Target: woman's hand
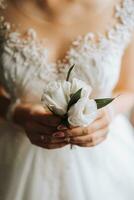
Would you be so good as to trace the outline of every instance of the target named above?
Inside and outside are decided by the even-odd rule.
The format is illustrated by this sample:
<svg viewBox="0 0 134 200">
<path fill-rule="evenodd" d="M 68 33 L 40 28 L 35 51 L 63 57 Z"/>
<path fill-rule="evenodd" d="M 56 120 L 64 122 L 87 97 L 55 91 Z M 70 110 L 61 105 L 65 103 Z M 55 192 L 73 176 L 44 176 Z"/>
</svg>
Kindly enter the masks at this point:
<svg viewBox="0 0 134 200">
<path fill-rule="evenodd" d="M 46 112 L 44 108 L 41 106 L 34 106 L 30 104 L 24 104 L 17 106 L 14 113 L 14 120 L 15 122 L 23 127 L 26 133 L 32 144 L 36 145 L 43 148 L 50 149 L 54 149 L 63 147 L 68 144 L 64 140 L 64 136 L 65 136 L 64 132 L 60 131 L 57 131 L 57 126 L 60 124 L 61 120 L 59 117 L 53 115 L 53 114 Z"/>
<path fill-rule="evenodd" d="M 98 116 L 96 120 L 93 123 L 86 127 L 78 127 L 69 129 L 65 131 L 64 131 L 67 136 L 70 137 L 70 143 L 76 145 L 83 147 L 92 147 L 97 145 L 104 141 L 107 137 L 109 128 L 110 121 L 110 117 L 106 109 L 103 108 L 103 109 L 98 110 Z"/>
</svg>

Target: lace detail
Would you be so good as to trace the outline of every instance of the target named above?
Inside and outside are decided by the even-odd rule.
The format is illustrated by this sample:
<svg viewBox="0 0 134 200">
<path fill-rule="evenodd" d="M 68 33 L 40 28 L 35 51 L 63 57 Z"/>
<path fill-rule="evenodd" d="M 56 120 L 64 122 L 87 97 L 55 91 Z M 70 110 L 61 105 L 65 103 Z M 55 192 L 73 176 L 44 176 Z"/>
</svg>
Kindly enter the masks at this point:
<svg viewBox="0 0 134 200">
<path fill-rule="evenodd" d="M 117 83 L 119 77 L 121 62 L 122 57 L 126 48 L 131 40 L 134 30 L 134 0 L 124 0 L 121 5 L 117 5 L 115 8 L 115 16 L 117 23 L 113 28 L 108 30 L 106 36 L 98 33 L 97 37 L 98 41 L 96 42 L 95 34 L 89 33 L 83 37 L 80 36 L 74 41 L 72 46 L 68 52 L 65 58 L 65 62 L 59 60 L 59 66 L 61 77 L 64 78 L 69 66 L 75 63 L 76 67 L 72 74 L 72 78 L 74 76 L 78 78 L 81 77 L 81 79 L 92 85 L 94 92 L 93 96 L 102 93 L 102 96 L 106 94 L 110 94 L 113 89 Z"/>
<path fill-rule="evenodd" d="M 3 83 L 11 95 L 13 100 L 14 99 L 27 95 L 26 94 L 36 93 L 34 95 L 38 96 L 42 93 L 43 84 L 46 84 L 50 81 L 59 78 L 64 79 L 69 68 L 74 62 L 76 66 L 71 76 L 71 78 L 74 76 L 83 80 L 92 85 L 93 89 L 93 97 L 99 96 L 110 95 L 118 80 L 120 71 L 121 61 L 124 51 L 131 39 L 132 34 L 134 27 L 134 14 L 133 10 L 134 6 L 134 0 L 124 0 L 121 5 L 116 6 L 115 11 L 115 17 L 118 22 L 116 24 L 113 28 L 109 29 L 106 36 L 99 34 L 88 33 L 84 36 L 80 36 L 73 42 L 64 59 L 60 60 L 55 63 L 48 63 L 48 50 L 45 46 L 44 42 L 38 40 L 36 35 L 36 31 L 31 29 L 27 31 L 26 39 L 23 39 L 21 34 L 17 31 L 13 31 L 10 25 L 1 18 L 0 33 L 1 40 L 0 57 L 0 78 Z M 99 38 L 97 42 L 95 37 Z"/>
<path fill-rule="evenodd" d="M 56 66 L 51 64 L 48 64 L 47 57 L 48 59 L 47 52 L 48 54 L 47 49 L 42 46 L 42 45 L 37 39 L 35 31 L 31 29 L 28 30 L 26 39 L 22 38 L 20 33 L 15 32 L 11 33 L 8 35 L 8 39 L 4 42 L 4 45 L 2 50 L 1 59 L 0 77 L 3 84 L 6 80 L 6 87 L 7 91 L 11 94 L 12 98 L 12 99 L 21 98 L 28 89 L 28 87 L 30 92 L 30 87 L 34 87 L 34 93 L 39 92 L 43 86 L 39 85 L 41 80 L 45 85 L 50 79 L 56 79 L 56 73 L 57 75 Z"/>
</svg>

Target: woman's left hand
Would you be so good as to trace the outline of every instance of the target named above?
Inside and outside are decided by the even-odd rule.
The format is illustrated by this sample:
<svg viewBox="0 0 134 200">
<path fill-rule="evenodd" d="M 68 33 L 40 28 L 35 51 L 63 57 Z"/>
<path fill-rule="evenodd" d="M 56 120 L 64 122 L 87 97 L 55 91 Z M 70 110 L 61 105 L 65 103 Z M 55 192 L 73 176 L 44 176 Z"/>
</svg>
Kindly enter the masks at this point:
<svg viewBox="0 0 134 200">
<path fill-rule="evenodd" d="M 98 110 L 98 114 L 96 119 L 93 123 L 86 127 L 79 127 L 68 129 L 64 131 L 66 133 L 67 137 L 70 137 L 70 143 L 76 145 L 83 147 L 92 147 L 97 145 L 104 141 L 107 137 L 109 129 L 110 119 L 110 117 L 107 111 L 108 110 L 103 108 Z"/>
</svg>

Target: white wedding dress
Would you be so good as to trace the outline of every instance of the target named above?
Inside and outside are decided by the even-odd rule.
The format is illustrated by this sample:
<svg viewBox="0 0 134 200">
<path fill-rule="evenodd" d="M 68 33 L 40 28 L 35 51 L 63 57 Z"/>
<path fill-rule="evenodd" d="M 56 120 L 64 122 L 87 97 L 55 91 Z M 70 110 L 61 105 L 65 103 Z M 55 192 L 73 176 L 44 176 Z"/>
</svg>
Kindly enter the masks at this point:
<svg viewBox="0 0 134 200">
<path fill-rule="evenodd" d="M 95 200 L 134 200 L 134 133 L 131 125 L 126 117 L 122 115 L 118 115 L 112 122 L 110 126 L 109 136 L 104 142 L 97 146 L 92 148 L 82 148 L 77 146 L 71 150 L 69 145 L 61 149 L 53 150 L 48 150 L 32 145 L 26 136 L 23 130 L 10 122 L 0 122 L 0 200 Z M 44 85 L 50 81 L 65 77 L 67 71 L 71 65 L 75 63 L 76 67 L 71 75 L 83 80 L 92 85 L 93 89 L 93 97 L 110 97 L 115 86 L 119 79 L 121 62 L 125 50 L 131 41 L 131 38 L 134 31 L 134 0 L 122 0 L 122 4 L 115 6 L 115 25 L 107 30 L 106 36 L 99 34 L 88 33 L 84 36 L 80 36 L 72 44 L 66 55 L 64 60 L 53 63 L 48 62 L 48 51 L 42 42 L 37 39 L 36 31 L 32 29 L 27 30 L 27 37 L 23 40 L 19 31 L 13 31 L 12 26 L 1 17 L 0 28 L 0 81 L 7 90 L 11 97 L 12 102 L 25 97 L 25 101 L 29 101 L 35 103 L 39 103 Z M 95 42 L 95 36 L 99 37 L 99 41 Z M 0 6 L 4 9 L 2 2 Z"/>
</svg>

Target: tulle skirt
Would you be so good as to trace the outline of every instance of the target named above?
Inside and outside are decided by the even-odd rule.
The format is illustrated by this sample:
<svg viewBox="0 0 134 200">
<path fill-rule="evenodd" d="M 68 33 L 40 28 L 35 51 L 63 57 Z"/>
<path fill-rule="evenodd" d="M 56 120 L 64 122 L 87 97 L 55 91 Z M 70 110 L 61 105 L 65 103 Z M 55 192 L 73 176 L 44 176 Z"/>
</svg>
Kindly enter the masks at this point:
<svg viewBox="0 0 134 200">
<path fill-rule="evenodd" d="M 127 118 L 119 114 L 111 124 L 108 138 L 98 146 L 90 148 L 85 148 L 76 146 L 71 150 L 69 145 L 61 149 L 53 150 L 48 150 L 37 147 L 31 144 L 25 135 L 22 130 L 12 124 L 5 122 L 0 122 L 0 200 L 76 200 L 134 200 L 134 131 Z"/>
</svg>

